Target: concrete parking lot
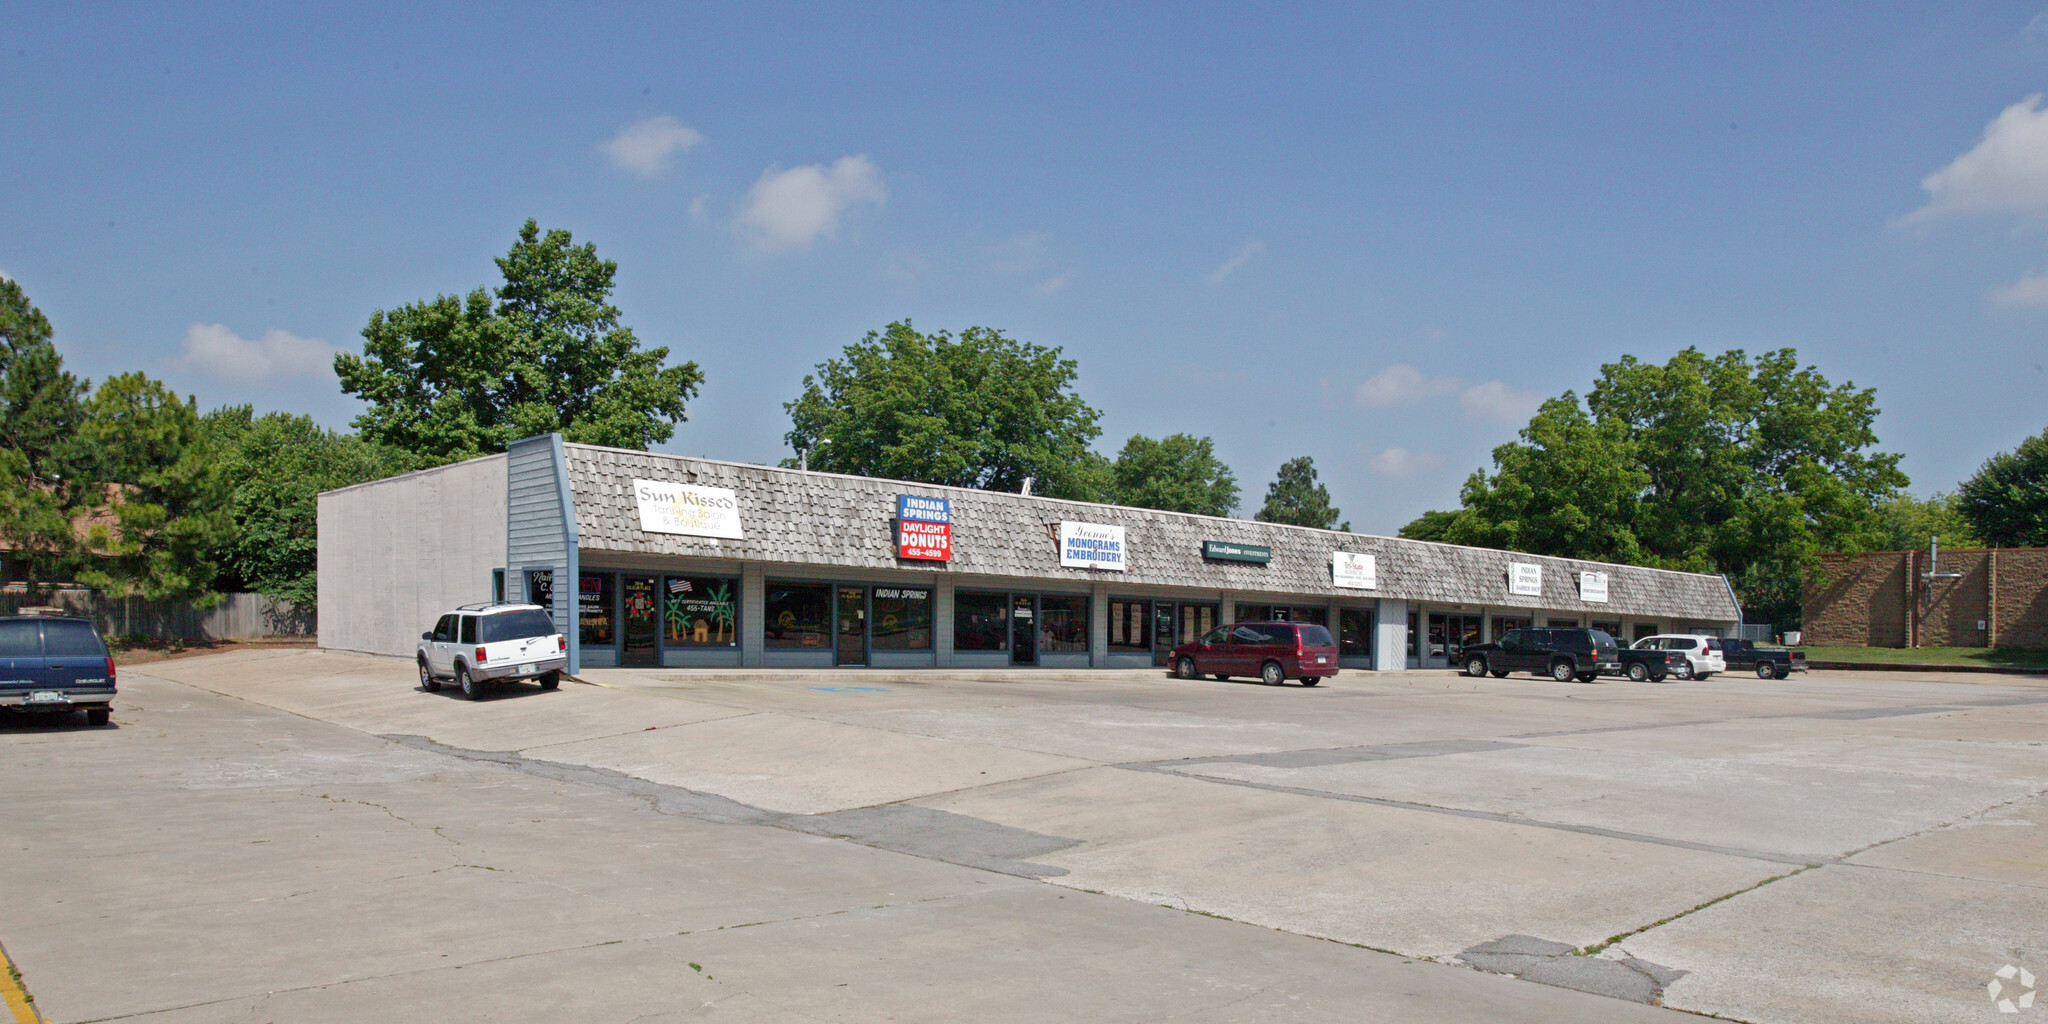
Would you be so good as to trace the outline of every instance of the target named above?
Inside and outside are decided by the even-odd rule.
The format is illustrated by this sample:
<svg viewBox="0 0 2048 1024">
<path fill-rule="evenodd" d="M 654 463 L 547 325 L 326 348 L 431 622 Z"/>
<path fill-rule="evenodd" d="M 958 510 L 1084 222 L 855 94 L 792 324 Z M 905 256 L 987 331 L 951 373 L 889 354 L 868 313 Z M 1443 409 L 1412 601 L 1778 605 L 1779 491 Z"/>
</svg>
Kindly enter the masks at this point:
<svg viewBox="0 0 2048 1024">
<path fill-rule="evenodd" d="M 1966 1021 L 2002 1019 L 1985 986 L 2005 964 L 2048 973 L 2048 681 L 2011 677 L 1848 674 L 1656 684 L 1471 679 L 1444 672 L 1345 675 L 1318 689 L 1170 679 L 1152 672 L 980 673 L 595 671 L 551 694 L 524 687 L 476 704 L 420 691 L 404 660 L 272 650 L 189 659 L 126 670 L 114 730 L 8 724 L 0 732 L 7 856 L 0 859 L 0 939 L 50 1020 L 868 1020 L 1654 1020 L 1685 1011 L 1751 1021 Z"/>
</svg>

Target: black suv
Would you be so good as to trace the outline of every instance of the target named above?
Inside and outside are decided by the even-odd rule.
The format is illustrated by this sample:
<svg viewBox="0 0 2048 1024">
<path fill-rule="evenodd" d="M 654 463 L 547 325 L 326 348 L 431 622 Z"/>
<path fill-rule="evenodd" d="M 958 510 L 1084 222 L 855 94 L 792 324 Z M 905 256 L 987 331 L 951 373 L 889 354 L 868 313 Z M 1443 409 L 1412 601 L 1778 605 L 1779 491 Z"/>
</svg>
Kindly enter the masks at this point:
<svg viewBox="0 0 2048 1024">
<path fill-rule="evenodd" d="M 1592 682 L 1604 672 L 1620 671 L 1619 643 L 1603 630 L 1583 628 L 1525 628 L 1508 630 L 1497 642 L 1466 646 L 1461 653 L 1461 664 L 1467 674 L 1476 676 L 1487 673 L 1499 678 L 1518 671 L 1547 675 L 1560 682 L 1576 679 L 1582 682 Z"/>
</svg>

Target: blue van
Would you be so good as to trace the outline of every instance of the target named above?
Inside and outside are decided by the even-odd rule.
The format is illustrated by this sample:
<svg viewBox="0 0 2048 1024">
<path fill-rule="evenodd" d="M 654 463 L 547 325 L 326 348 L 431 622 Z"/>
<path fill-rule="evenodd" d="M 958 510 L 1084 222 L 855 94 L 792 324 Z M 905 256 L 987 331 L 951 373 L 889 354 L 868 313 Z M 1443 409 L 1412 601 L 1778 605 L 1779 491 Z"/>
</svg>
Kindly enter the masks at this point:
<svg viewBox="0 0 2048 1024">
<path fill-rule="evenodd" d="M 83 709 L 90 725 L 108 725 L 116 686 L 116 668 L 105 643 L 90 620 L 77 618 L 41 617 L 0 617 L 0 707 L 27 712 L 62 713 Z"/>
</svg>

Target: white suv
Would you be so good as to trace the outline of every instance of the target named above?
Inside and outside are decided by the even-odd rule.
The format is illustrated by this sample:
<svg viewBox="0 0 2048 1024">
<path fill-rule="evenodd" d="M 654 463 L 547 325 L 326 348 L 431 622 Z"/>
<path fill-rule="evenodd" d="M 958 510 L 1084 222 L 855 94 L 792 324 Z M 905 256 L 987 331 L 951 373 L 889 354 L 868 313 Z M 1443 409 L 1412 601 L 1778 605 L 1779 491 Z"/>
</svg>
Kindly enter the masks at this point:
<svg viewBox="0 0 2048 1024">
<path fill-rule="evenodd" d="M 537 678 L 544 690 L 556 689 L 567 663 L 566 637 L 559 633 L 547 612 L 537 605 L 523 604 L 468 604 L 441 616 L 433 630 L 422 634 L 416 656 L 422 689 L 438 692 L 443 679 L 451 680 L 468 700 L 480 699 L 491 681 Z"/>
<path fill-rule="evenodd" d="M 1720 638 L 1708 635 L 1686 634 L 1667 634 L 1641 638 L 1631 645 L 1634 649 L 1664 650 L 1685 656 L 1675 664 L 1675 673 L 1679 679 L 1704 679 L 1727 669 Z"/>
</svg>

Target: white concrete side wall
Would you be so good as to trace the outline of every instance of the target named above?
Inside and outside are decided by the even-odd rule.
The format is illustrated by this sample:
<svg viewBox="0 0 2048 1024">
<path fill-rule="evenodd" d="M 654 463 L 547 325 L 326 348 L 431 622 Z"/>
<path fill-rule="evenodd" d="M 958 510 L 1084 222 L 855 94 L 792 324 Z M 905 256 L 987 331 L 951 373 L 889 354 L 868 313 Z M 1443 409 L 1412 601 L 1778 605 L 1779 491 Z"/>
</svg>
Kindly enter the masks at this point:
<svg viewBox="0 0 2048 1024">
<path fill-rule="evenodd" d="M 318 496 L 318 641 L 321 648 L 411 656 L 421 632 L 432 628 L 436 616 L 458 604 L 491 600 L 492 569 L 502 568 L 507 546 L 507 459 L 498 454 L 324 493 Z"/>
</svg>

